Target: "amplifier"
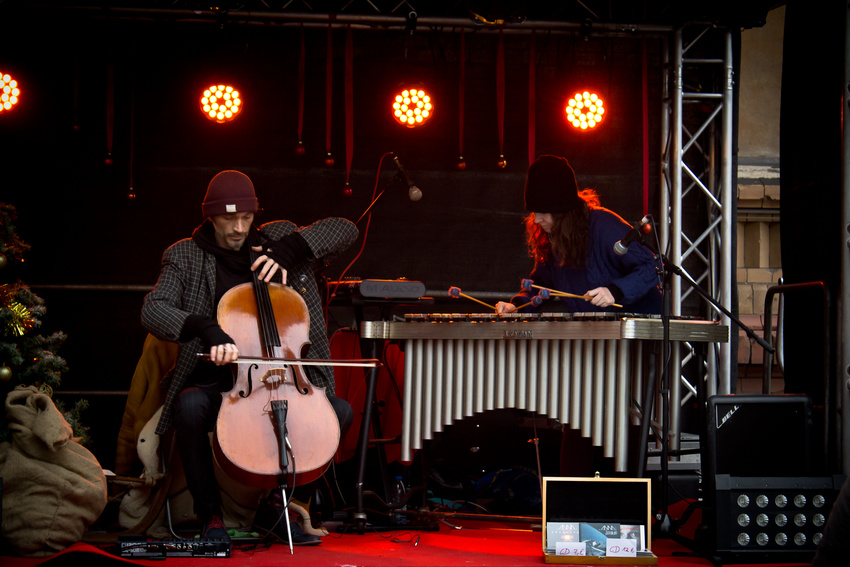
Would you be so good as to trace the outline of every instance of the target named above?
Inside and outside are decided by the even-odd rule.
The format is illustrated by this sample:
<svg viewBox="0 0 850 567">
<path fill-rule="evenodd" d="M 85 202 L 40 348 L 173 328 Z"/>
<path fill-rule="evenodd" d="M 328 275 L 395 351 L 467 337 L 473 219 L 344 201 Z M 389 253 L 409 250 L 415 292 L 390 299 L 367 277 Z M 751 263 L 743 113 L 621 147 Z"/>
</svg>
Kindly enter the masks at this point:
<svg viewBox="0 0 850 567">
<path fill-rule="evenodd" d="M 117 542 L 118 555 L 123 558 L 139 559 L 143 558 L 152 559 L 164 559 L 170 557 L 225 558 L 229 558 L 231 554 L 231 542 L 222 540 L 179 539 L 173 540 L 149 540 L 142 536 L 120 536 Z"/>
<path fill-rule="evenodd" d="M 729 562 L 810 562 L 823 535 L 824 526 L 843 482 L 843 476 L 828 474 L 817 466 L 811 450 L 812 403 L 809 397 L 801 395 L 721 395 L 709 397 L 708 404 L 706 458 L 703 462 L 703 477 L 707 491 L 703 519 L 708 522 L 708 530 L 702 533 L 709 551 Z"/>
<path fill-rule="evenodd" d="M 823 476 L 824 470 L 815 470 L 813 463 L 822 462 L 821 458 L 812 454 L 811 448 L 812 422 L 812 403 L 810 397 L 801 395 L 773 394 L 769 395 L 716 395 L 708 398 L 707 417 L 707 466 L 703 473 L 710 482 L 716 475 L 728 475 L 734 477 L 794 477 Z"/>
</svg>

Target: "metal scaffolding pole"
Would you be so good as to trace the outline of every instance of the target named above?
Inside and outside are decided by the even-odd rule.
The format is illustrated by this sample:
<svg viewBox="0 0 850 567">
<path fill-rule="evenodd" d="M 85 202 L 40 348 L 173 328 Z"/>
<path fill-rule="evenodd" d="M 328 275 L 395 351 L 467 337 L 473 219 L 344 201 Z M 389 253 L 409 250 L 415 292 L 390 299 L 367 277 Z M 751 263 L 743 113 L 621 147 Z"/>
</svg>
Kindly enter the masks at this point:
<svg viewBox="0 0 850 567">
<path fill-rule="evenodd" d="M 674 264 L 681 265 L 682 253 L 681 249 L 682 219 L 683 112 L 683 44 L 682 29 L 677 29 L 674 35 L 672 73 L 671 143 L 669 155 L 671 161 L 669 165 L 671 190 L 670 203 L 670 236 L 668 258 Z M 670 368 L 677 371 L 671 375 L 670 391 L 661 395 L 670 395 L 670 438 L 666 441 L 672 445 L 672 449 L 677 450 L 680 445 L 680 380 L 681 356 L 678 342 L 671 346 L 671 359 L 668 363 Z M 670 283 L 671 316 L 681 316 L 681 281 L 674 277 Z"/>
<path fill-rule="evenodd" d="M 722 30 L 721 56 L 687 57 L 689 51 L 699 44 L 716 39 L 717 30 L 705 24 L 687 44 L 681 28 L 672 33 L 671 59 L 668 74 L 671 87 L 668 94 L 665 83 L 665 104 L 669 122 L 662 124 L 662 131 L 670 136 L 662 154 L 662 210 L 667 213 L 661 223 L 663 238 L 661 244 L 669 261 L 682 268 L 683 272 L 723 307 L 731 311 L 733 254 L 732 239 L 735 203 L 732 185 L 733 87 L 732 38 L 730 30 Z M 673 450 L 679 449 L 681 438 L 682 407 L 702 387 L 707 396 L 731 392 L 731 343 L 710 344 L 706 362 L 688 374 L 685 367 L 695 361 L 694 350 L 689 344 L 682 342 L 672 344 L 669 363 L 672 370 L 669 391 L 660 394 L 670 396 L 670 418 L 669 443 Z M 680 277 L 670 281 L 671 316 L 683 316 L 683 304 L 690 296 L 701 303 L 694 308 L 707 317 L 729 326 L 729 318 L 693 293 L 689 283 L 683 288 Z M 705 208 L 705 226 L 693 226 L 683 220 L 684 212 L 696 202 Z M 685 80 L 686 69 L 696 69 L 716 80 L 692 82 Z M 689 269 L 681 264 L 690 260 Z M 689 233 L 682 229 L 687 224 Z"/>
<path fill-rule="evenodd" d="M 846 243 L 841 258 L 841 279 L 838 306 L 840 310 L 840 323 L 838 327 L 838 342 L 841 346 L 837 368 L 838 401 L 842 409 L 850 407 L 850 354 L 850 340 L 848 340 L 847 331 L 850 327 L 850 256 L 850 127 L 844 113 L 842 113 L 842 136 L 843 140 L 841 177 L 842 181 L 842 230 L 839 236 Z M 847 109 L 850 104 L 848 85 L 850 85 L 850 26 L 850 5 L 845 5 L 845 42 L 843 76 L 845 88 L 843 90 L 843 108 Z M 839 429 L 842 451 L 842 469 L 845 475 L 850 475 L 850 418 L 842 411 Z"/>
<path fill-rule="evenodd" d="M 719 234 L 720 242 L 720 257 L 717 268 L 717 298 L 720 304 L 730 310 L 732 309 L 733 264 L 732 259 L 736 251 L 732 246 L 732 237 L 734 214 L 736 206 L 736 195 L 733 189 L 733 158 L 732 154 L 733 140 L 733 107 L 734 97 L 733 92 L 734 76 L 732 34 L 727 30 L 724 35 L 724 43 L 723 84 L 721 158 L 720 168 L 721 174 L 719 193 L 720 193 L 721 219 Z M 731 341 L 736 339 L 730 335 L 730 342 L 717 345 L 718 352 L 716 374 L 716 380 L 706 381 L 716 387 L 712 393 L 727 394 L 731 393 Z M 725 315 L 718 312 L 721 324 L 730 325 L 730 319 Z"/>
</svg>

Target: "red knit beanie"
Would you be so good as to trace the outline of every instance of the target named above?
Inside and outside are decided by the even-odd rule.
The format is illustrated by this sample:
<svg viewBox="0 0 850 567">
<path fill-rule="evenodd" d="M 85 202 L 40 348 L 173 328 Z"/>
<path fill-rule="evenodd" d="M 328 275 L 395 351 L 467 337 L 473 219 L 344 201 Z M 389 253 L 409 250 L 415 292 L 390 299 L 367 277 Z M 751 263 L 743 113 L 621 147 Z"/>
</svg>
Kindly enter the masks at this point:
<svg viewBox="0 0 850 567">
<path fill-rule="evenodd" d="M 553 155 L 542 155 L 529 167 L 524 190 L 524 199 L 525 209 L 530 212 L 547 213 L 566 213 L 582 205 L 584 202 L 578 194 L 578 188 L 574 171 L 565 158 Z"/>
<path fill-rule="evenodd" d="M 210 181 L 202 205 L 202 213 L 205 217 L 242 212 L 256 212 L 258 208 L 258 203 L 252 182 L 245 174 L 234 170 L 227 170 L 219 173 Z"/>
</svg>

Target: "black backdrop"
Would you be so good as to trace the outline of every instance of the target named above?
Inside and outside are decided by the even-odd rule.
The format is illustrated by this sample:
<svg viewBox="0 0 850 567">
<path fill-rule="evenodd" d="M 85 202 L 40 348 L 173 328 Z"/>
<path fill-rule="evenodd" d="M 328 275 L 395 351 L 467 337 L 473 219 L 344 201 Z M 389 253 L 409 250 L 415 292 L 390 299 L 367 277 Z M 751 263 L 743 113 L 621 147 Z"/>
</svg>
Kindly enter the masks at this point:
<svg viewBox="0 0 850 567">
<path fill-rule="evenodd" d="M 841 107 L 848 93 L 844 90 L 845 57 L 844 38 L 845 6 L 833 4 L 826 13 L 816 14 L 810 12 L 803 3 L 793 2 L 787 7 L 783 64 L 781 131 L 781 239 L 783 274 L 788 285 L 822 281 L 827 297 L 816 288 L 790 292 L 786 296 L 786 362 L 785 369 L 786 391 L 807 394 L 812 397 L 818 422 L 816 430 L 818 441 L 831 444 L 826 453 L 836 470 L 840 470 L 839 438 L 828 431 L 834 431 L 834 421 L 825 422 L 824 405 L 840 403 L 839 383 L 842 379 L 836 363 L 839 359 L 841 335 L 839 328 L 840 316 L 841 255 L 848 253 L 844 247 L 848 235 L 842 230 L 843 174 L 842 131 L 844 112 Z M 812 95 L 824 101 L 823 112 L 813 121 L 796 112 L 796 102 Z M 829 420 L 836 420 L 837 412 L 828 414 Z"/>
<path fill-rule="evenodd" d="M 145 335 L 137 319 L 144 291 L 156 281 L 162 250 L 201 223 L 200 204 L 208 180 L 221 169 L 240 169 L 253 178 L 266 219 L 287 218 L 302 225 L 331 214 L 356 220 L 369 204 L 374 187 L 383 188 L 395 173 L 388 159 L 379 171 L 381 156 L 390 151 L 398 154 L 423 192 L 421 202 L 408 201 L 404 186 L 396 181 L 375 207 L 362 255 L 346 275 L 370 278 L 407 278 L 423 281 L 436 296 L 450 286 L 509 298 L 531 267 L 522 238 L 522 185 L 528 162 L 528 72 L 532 62 L 536 73 L 535 152 L 565 155 L 577 170 L 579 185 L 596 188 L 606 205 L 633 223 L 643 215 L 643 167 L 649 168 L 649 212 L 658 216 L 662 47 L 658 37 L 637 34 L 584 39 L 577 33 L 536 33 L 535 60 L 531 62 L 530 34 L 505 34 L 504 144 L 501 148 L 497 109 L 496 55 L 499 33 L 468 31 L 462 56 L 458 30 L 353 30 L 353 155 L 349 180 L 354 194 L 346 199 L 345 64 L 346 28 L 331 31 L 333 74 L 331 136 L 332 167 L 325 165 L 327 28 L 191 24 L 61 16 L 6 17 L 0 18 L 3 42 L 10 47 L 0 63 L 21 82 L 24 92 L 18 109 L 0 120 L 0 199 L 18 207 L 18 233 L 33 246 L 24 265 L 9 268 L 48 302 L 44 332 L 60 328 L 70 337 L 60 353 L 69 363 L 62 390 L 126 390 Z M 433 123 L 420 132 L 395 126 L 385 109 L 397 87 L 418 77 L 432 87 L 437 101 Z M 589 85 L 604 95 L 609 111 L 604 128 L 588 135 L 571 131 L 560 118 L 566 94 Z M 196 103 L 200 89 L 219 79 L 238 81 L 245 99 L 244 115 L 230 125 L 216 125 L 203 118 Z M 124 400 L 119 396 L 87 396 L 95 407 L 90 415 L 96 455 L 109 467 Z M 302 32 L 305 48 L 304 156 L 297 156 L 298 61 Z M 469 167 L 459 171 L 459 60 L 465 63 L 463 154 Z M 362 246 L 362 239 L 322 272 L 336 279 Z M 646 69 L 648 132 L 642 132 L 642 82 Z M 478 311 L 476 304 L 446 301 L 446 311 Z M 113 107 L 111 149 L 108 126 L 110 99 Z M 508 162 L 504 170 L 495 166 L 501 152 Z M 648 139 L 649 157 L 643 151 L 644 133 Z"/>
</svg>

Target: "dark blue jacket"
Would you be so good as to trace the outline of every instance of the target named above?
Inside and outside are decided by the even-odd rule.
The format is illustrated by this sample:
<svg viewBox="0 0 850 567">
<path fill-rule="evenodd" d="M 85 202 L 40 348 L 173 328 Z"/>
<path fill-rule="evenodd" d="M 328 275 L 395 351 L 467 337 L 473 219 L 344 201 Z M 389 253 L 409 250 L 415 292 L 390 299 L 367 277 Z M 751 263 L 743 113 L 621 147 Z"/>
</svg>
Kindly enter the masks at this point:
<svg viewBox="0 0 850 567">
<path fill-rule="evenodd" d="M 583 299 L 559 298 L 561 305 L 554 304 L 552 298 L 539 307 L 529 306 L 522 311 L 594 312 L 599 311 L 617 311 L 627 313 L 660 314 L 662 306 L 660 284 L 661 263 L 655 259 L 653 253 L 640 243 L 632 243 L 625 255 L 617 255 L 613 245 L 627 234 L 631 226 L 615 213 L 602 207 L 589 211 L 589 229 L 587 264 L 583 270 L 558 265 L 557 260 L 537 262 L 529 278 L 535 285 L 579 295 L 598 287 L 608 287 L 614 295 L 615 302 L 623 305 L 622 309 L 613 307 L 600 308 Z M 529 302 L 540 291 L 533 287 L 531 291 L 525 289 L 511 299 L 512 303 L 518 306 Z"/>
</svg>

